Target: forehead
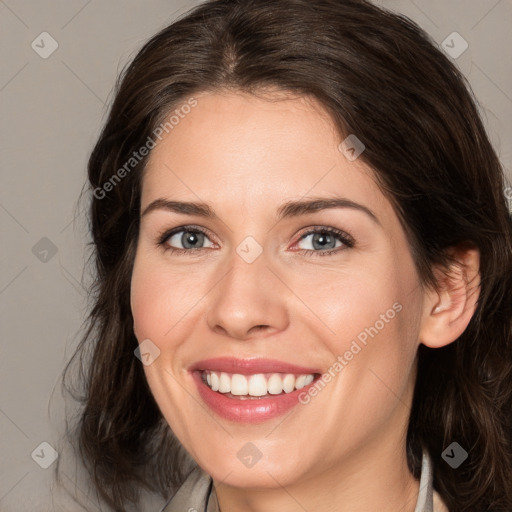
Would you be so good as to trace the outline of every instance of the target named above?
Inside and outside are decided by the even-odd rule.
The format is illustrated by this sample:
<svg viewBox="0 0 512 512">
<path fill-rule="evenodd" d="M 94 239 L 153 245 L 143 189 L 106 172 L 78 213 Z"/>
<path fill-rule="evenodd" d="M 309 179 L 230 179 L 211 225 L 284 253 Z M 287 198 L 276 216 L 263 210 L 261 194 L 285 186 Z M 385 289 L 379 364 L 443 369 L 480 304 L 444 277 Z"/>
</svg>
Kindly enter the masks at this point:
<svg viewBox="0 0 512 512">
<path fill-rule="evenodd" d="M 309 195 L 341 195 L 355 201 L 369 203 L 389 210 L 389 204 L 374 181 L 372 171 L 359 159 L 349 161 L 339 148 L 342 140 L 331 118 L 318 102 L 310 98 L 281 95 L 264 98 L 242 93 L 208 93 L 196 95 L 197 105 L 166 133 L 152 151 L 143 177 L 142 208 L 157 197 L 177 197 L 184 199 L 236 205 L 242 202 L 247 207 L 259 207 L 282 203 L 284 199 L 296 199 Z"/>
</svg>

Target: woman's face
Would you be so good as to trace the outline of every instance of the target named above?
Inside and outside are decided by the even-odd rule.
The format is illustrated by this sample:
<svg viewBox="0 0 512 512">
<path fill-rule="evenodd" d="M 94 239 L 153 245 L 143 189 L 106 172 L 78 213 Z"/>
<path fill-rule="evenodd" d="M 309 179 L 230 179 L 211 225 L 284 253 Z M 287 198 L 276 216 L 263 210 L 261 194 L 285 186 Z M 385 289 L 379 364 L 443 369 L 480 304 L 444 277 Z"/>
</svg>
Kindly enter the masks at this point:
<svg viewBox="0 0 512 512">
<path fill-rule="evenodd" d="M 207 93 L 197 96 L 197 103 L 153 149 L 143 178 L 140 232 L 132 279 L 131 298 L 135 332 L 146 358 L 145 371 L 153 395 L 174 433 L 199 465 L 216 480 L 241 487 L 278 487 L 326 472 L 355 471 L 367 460 L 390 460 L 404 454 L 406 430 L 415 377 L 415 363 L 423 306 L 423 293 L 403 229 L 391 205 L 372 180 L 372 174 L 355 152 L 343 152 L 331 121 L 317 103 L 299 97 L 271 102 L 241 93 Z M 331 209 L 315 201 L 329 201 L 344 200 Z M 183 205 L 201 203 L 201 208 Z"/>
</svg>

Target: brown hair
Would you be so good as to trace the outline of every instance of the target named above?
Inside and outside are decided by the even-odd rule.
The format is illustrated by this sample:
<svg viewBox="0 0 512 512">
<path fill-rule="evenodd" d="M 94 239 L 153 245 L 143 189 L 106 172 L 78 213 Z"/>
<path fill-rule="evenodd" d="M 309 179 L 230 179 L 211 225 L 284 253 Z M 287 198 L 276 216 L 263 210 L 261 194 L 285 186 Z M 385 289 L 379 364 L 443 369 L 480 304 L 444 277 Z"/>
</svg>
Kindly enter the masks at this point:
<svg viewBox="0 0 512 512">
<path fill-rule="evenodd" d="M 434 485 L 452 512 L 512 511 L 512 297 L 512 223 L 504 195 L 504 177 L 500 162 L 487 137 L 469 87 L 461 73 L 418 26 L 405 17 L 383 10 L 364 0 L 212 0 L 199 5 L 150 39 L 119 77 L 109 116 L 87 164 L 91 199 L 90 218 L 95 260 L 96 281 L 92 291 L 93 305 L 86 332 L 75 355 L 80 355 L 83 407 L 76 431 L 78 446 L 100 496 L 118 512 L 137 500 L 142 487 L 167 497 L 181 484 L 189 468 L 188 456 L 164 420 L 148 386 L 140 361 L 133 354 L 137 345 L 130 306 L 130 280 L 138 234 L 141 178 L 147 155 L 107 191 L 104 185 L 142 147 L 164 117 L 200 91 L 233 89 L 255 94 L 269 88 L 315 97 L 331 115 L 341 137 L 354 133 L 367 146 L 361 157 L 374 171 L 380 187 L 392 201 L 408 237 L 418 271 L 425 286 L 436 286 L 433 269 L 451 263 L 446 249 L 466 241 L 477 246 L 481 254 L 481 285 L 477 310 L 465 332 L 452 344 L 436 350 L 419 345 L 418 372 L 407 437 L 408 464 L 412 474 L 419 477 L 422 447 L 427 448 L 435 464 Z M 441 457 L 441 452 L 454 440 L 468 452 L 469 458 L 455 471 Z"/>
</svg>

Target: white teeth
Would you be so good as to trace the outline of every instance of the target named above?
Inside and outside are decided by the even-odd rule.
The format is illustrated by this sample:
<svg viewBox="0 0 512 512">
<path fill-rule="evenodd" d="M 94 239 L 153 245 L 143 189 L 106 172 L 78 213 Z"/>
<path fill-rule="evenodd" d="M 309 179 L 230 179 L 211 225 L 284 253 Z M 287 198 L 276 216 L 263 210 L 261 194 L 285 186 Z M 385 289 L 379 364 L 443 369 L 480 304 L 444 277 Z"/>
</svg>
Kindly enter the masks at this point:
<svg viewBox="0 0 512 512">
<path fill-rule="evenodd" d="M 244 375 L 238 374 L 234 374 L 231 379 L 231 394 L 236 395 L 248 395 L 248 384 L 247 379 Z"/>
<path fill-rule="evenodd" d="M 293 391 L 295 387 L 295 376 L 292 374 L 288 374 L 284 377 L 283 382 L 283 390 L 287 393 L 289 393 Z"/>
<path fill-rule="evenodd" d="M 281 394 L 283 390 L 283 384 L 282 379 L 280 375 L 276 373 L 274 373 L 269 378 L 267 383 L 267 387 L 269 394 Z"/>
<path fill-rule="evenodd" d="M 231 387 L 231 379 L 229 375 L 223 372 L 220 374 L 219 381 L 219 387 L 218 391 L 222 393 L 226 393 L 230 391 Z"/>
<path fill-rule="evenodd" d="M 306 376 L 304 375 L 302 375 L 298 377 L 295 384 L 296 389 L 300 389 L 304 387 L 305 385 L 306 380 Z"/>
<path fill-rule="evenodd" d="M 267 382 L 263 374 L 252 375 L 249 379 L 248 384 L 248 394 L 252 396 L 262 396 L 267 394 Z"/>
<path fill-rule="evenodd" d="M 218 391 L 219 387 L 219 378 L 217 374 L 212 372 L 211 375 L 211 389 L 214 391 Z"/>
<path fill-rule="evenodd" d="M 310 374 L 304 374 L 300 375 L 276 373 L 268 374 L 256 374 L 248 376 L 240 374 L 230 374 L 223 372 L 207 371 L 204 372 L 208 386 L 214 391 L 240 396 L 248 395 L 256 397 L 264 396 L 268 394 L 273 395 L 277 395 L 283 392 L 288 393 L 302 388 L 310 384 L 314 379 L 314 375 Z"/>
</svg>

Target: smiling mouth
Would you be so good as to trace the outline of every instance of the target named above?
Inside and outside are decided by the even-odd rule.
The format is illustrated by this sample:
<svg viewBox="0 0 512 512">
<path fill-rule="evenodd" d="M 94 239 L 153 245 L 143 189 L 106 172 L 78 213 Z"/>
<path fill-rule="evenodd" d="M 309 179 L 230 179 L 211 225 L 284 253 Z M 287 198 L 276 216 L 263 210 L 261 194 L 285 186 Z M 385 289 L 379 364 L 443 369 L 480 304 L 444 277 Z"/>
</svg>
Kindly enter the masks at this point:
<svg viewBox="0 0 512 512">
<path fill-rule="evenodd" d="M 221 372 L 209 370 L 203 370 L 201 373 L 201 379 L 210 389 L 230 398 L 242 400 L 255 400 L 288 394 L 301 389 L 310 384 L 321 375 L 315 373 L 311 374 L 273 373 L 262 373 L 243 375 L 245 374 Z"/>
</svg>

